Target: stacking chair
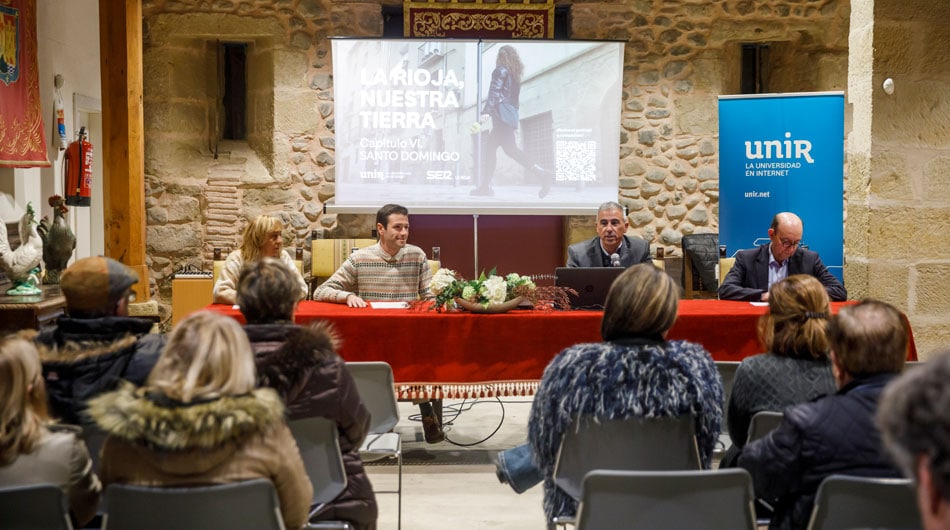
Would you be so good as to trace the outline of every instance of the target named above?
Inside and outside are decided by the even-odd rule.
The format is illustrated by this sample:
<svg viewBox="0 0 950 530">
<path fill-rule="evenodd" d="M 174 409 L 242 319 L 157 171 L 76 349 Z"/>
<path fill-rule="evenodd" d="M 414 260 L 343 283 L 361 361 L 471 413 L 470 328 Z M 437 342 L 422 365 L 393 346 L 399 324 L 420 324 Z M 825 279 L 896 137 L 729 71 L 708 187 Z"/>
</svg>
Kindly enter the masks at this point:
<svg viewBox="0 0 950 530">
<path fill-rule="evenodd" d="M 68 501 L 62 489 L 57 486 L 49 484 L 0 488 L 0 527 L 14 529 L 47 530 L 73 530 L 69 515 Z"/>
<path fill-rule="evenodd" d="M 728 431 L 725 427 L 728 423 L 728 406 L 735 380 L 736 372 L 740 363 L 739 361 L 715 361 L 716 367 L 722 381 L 724 393 L 723 398 L 723 417 L 722 422 L 723 428 L 717 448 L 723 451 L 731 445 L 731 441 L 728 435 Z"/>
<path fill-rule="evenodd" d="M 284 530 L 278 498 L 273 484 L 264 478 L 212 486 L 161 488 L 114 484 L 105 490 L 105 513 L 102 530 L 201 530 L 213 528 L 225 528 L 229 530 Z"/>
<path fill-rule="evenodd" d="M 701 468 L 693 418 L 689 416 L 659 418 L 632 418 L 599 422 L 587 417 L 576 420 L 563 438 L 554 469 L 554 479 L 557 486 L 576 500 L 580 500 L 582 479 L 590 471 L 596 469 L 629 470 L 697 470 Z"/>
<path fill-rule="evenodd" d="M 577 519 L 577 530 L 674 530 L 689 529 L 720 530 L 756 530 L 753 506 L 752 478 L 744 469 L 733 469 L 706 471 L 625 471 L 595 470 L 587 474 L 583 482 L 583 491 Z"/>
<path fill-rule="evenodd" d="M 397 490 L 374 490 L 378 493 L 397 493 L 397 528 L 401 529 L 402 462 L 401 439 L 398 433 L 392 432 L 399 419 L 392 366 L 384 362 L 347 362 L 346 365 L 354 380 L 361 399 L 371 414 L 371 422 L 368 435 L 359 450 L 361 460 L 368 462 L 394 457 L 397 461 Z"/>
<path fill-rule="evenodd" d="M 912 483 L 909 479 L 889 479 L 834 475 L 825 479 L 820 485 L 811 517 L 808 530 L 836 530 L 849 528 L 901 529 L 919 529 L 923 528 L 915 493 Z"/>
<path fill-rule="evenodd" d="M 289 421 L 289 427 L 294 437 L 302 457 L 307 474 L 313 486 L 313 498 L 310 519 L 318 515 L 345 490 L 347 483 L 346 473 L 339 444 L 337 425 L 331 419 L 320 417 L 312 417 Z M 308 530 L 351 530 L 351 525 L 344 521 L 317 521 L 309 523 Z"/>
<path fill-rule="evenodd" d="M 747 442 L 751 442 L 763 437 L 775 429 L 781 424 L 783 417 L 783 412 L 767 411 L 759 411 L 752 416 L 748 431 Z"/>
</svg>

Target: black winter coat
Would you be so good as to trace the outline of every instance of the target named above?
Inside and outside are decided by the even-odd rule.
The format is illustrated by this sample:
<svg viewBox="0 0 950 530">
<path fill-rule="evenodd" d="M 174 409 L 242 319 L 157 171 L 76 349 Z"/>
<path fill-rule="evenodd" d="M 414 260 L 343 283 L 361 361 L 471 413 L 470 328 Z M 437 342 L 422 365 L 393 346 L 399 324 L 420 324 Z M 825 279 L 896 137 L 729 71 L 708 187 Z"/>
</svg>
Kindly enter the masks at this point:
<svg viewBox="0 0 950 530">
<path fill-rule="evenodd" d="M 246 325 L 245 329 L 255 354 L 259 383 L 275 389 L 285 402 L 289 419 L 309 417 L 326 417 L 336 422 L 339 434 L 339 442 L 347 475 L 347 488 L 315 520 L 345 520 L 351 522 L 356 530 L 373 530 L 376 526 L 378 509 L 372 487 L 357 451 L 367 434 L 370 422 L 370 413 L 361 400 L 354 382 L 343 361 L 335 352 L 336 342 L 328 325 L 324 324 L 303 327 L 287 323 Z"/>
<path fill-rule="evenodd" d="M 55 328 L 41 333 L 35 337 L 43 368 L 43 374 L 52 414 L 65 423 L 77 424 L 89 422 L 84 413 L 89 399 L 118 388 L 118 383 L 124 379 L 139 387 L 146 381 L 166 342 L 166 336 L 150 333 L 152 321 L 133 317 L 110 316 L 90 319 L 60 317 Z"/>
<path fill-rule="evenodd" d="M 818 488 L 823 479 L 834 474 L 840 474 L 870 477 L 900 477 L 900 473 L 885 453 L 879 432 L 874 423 L 874 416 L 883 388 L 896 374 L 878 374 L 850 382 L 833 395 L 787 408 L 780 426 L 770 434 L 746 445 L 739 458 L 739 466 L 749 471 L 752 476 L 756 496 L 772 504 L 775 510 L 769 529 L 806 529 Z"/>
</svg>

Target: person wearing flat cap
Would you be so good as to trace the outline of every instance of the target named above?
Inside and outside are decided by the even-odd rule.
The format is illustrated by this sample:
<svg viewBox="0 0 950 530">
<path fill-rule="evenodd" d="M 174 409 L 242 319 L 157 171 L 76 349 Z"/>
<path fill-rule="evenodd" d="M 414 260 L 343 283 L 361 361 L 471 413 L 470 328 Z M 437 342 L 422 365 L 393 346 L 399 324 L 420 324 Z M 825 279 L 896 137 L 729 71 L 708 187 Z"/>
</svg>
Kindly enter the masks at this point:
<svg viewBox="0 0 950 530">
<path fill-rule="evenodd" d="M 128 304 L 135 299 L 131 287 L 140 280 L 135 272 L 118 261 L 103 257 L 87 257 L 74 262 L 62 275 L 60 286 L 66 299 L 66 315 L 59 318 L 53 328 L 44 330 L 33 337 L 40 354 L 51 413 L 65 423 L 78 424 L 89 423 L 84 416 L 87 400 L 115 388 L 122 379 L 138 385 L 145 382 L 165 343 L 165 335 L 151 334 L 152 321 L 128 316 Z"/>
</svg>

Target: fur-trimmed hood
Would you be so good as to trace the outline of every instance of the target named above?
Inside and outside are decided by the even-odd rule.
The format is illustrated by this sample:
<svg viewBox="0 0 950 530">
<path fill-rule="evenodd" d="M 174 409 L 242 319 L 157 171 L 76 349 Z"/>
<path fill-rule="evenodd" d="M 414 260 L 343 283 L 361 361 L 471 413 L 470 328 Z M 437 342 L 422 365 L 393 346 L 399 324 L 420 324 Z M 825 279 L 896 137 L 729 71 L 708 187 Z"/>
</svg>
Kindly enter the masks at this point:
<svg viewBox="0 0 950 530">
<path fill-rule="evenodd" d="M 125 351 L 133 347 L 139 338 L 148 334 L 152 326 L 151 322 L 142 318 L 113 316 L 90 319 L 81 319 L 62 317 L 57 320 L 57 325 L 53 330 L 41 333 L 34 337 L 43 363 L 75 363 L 91 357 L 99 357 Z"/>
<path fill-rule="evenodd" d="M 318 321 L 308 326 L 301 326 L 285 323 L 246 325 L 245 329 L 255 354 L 259 385 L 274 388 L 287 403 L 293 402 L 315 370 L 324 365 L 339 360 L 335 352 L 340 342 L 331 323 Z"/>
<path fill-rule="evenodd" d="M 265 433 L 283 421 L 284 405 L 272 389 L 258 389 L 242 396 L 226 396 L 195 403 L 178 403 L 166 398 L 147 395 L 142 389 L 124 383 L 119 390 L 92 399 L 89 403 L 88 413 L 99 427 L 108 434 L 136 445 L 143 445 L 155 450 L 174 452 L 198 450 L 204 454 L 209 451 L 226 449 L 225 453 L 233 452 L 237 444 L 249 436 Z"/>
</svg>

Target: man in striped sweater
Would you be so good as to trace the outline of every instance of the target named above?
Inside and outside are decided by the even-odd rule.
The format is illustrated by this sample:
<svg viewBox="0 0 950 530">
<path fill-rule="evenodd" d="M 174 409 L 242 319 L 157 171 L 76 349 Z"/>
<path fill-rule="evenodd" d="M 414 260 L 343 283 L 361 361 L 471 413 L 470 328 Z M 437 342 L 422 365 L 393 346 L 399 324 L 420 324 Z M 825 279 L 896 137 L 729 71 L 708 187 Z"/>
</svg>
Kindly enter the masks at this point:
<svg viewBox="0 0 950 530">
<path fill-rule="evenodd" d="M 327 302 L 346 303 L 349 307 L 360 308 L 367 306 L 367 302 L 378 301 L 409 301 L 431 298 L 429 287 L 431 273 L 425 253 L 418 247 L 407 243 L 409 228 L 408 210 L 401 205 L 387 204 L 376 213 L 376 229 L 379 236 L 378 243 L 367 248 L 360 249 L 350 255 L 335 273 L 314 292 L 314 300 Z M 426 442 L 435 443 L 445 440 L 440 421 L 431 401 L 419 402 Z"/>
</svg>

